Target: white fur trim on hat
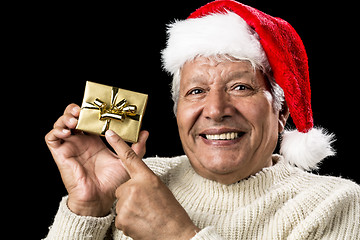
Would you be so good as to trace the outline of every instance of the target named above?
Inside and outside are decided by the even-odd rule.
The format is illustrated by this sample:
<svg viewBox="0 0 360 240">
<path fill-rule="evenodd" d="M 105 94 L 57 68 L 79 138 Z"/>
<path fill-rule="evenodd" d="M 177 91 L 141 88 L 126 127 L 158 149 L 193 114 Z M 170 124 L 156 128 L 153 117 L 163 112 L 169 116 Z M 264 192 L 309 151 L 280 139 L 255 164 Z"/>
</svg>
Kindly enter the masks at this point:
<svg viewBox="0 0 360 240">
<path fill-rule="evenodd" d="M 222 13 L 211 14 L 204 17 L 184 20 L 173 23 L 168 26 L 168 35 L 167 46 L 162 52 L 162 59 L 164 68 L 170 73 L 173 74 L 182 67 L 185 62 L 193 59 L 197 56 L 202 56 L 206 57 L 213 56 L 220 54 L 228 54 L 236 58 L 243 60 L 247 60 L 260 66 L 265 67 L 269 66 L 268 61 L 257 34 L 240 16 L 232 12 L 227 12 L 226 14 Z"/>
<path fill-rule="evenodd" d="M 282 141 L 280 147 L 280 152 L 289 163 L 307 171 L 314 169 L 318 169 L 318 164 L 326 157 L 335 155 L 335 152 L 331 145 L 335 140 L 335 135 L 331 133 L 328 133 L 325 129 L 321 128 L 316 128 L 314 127 L 306 133 L 302 133 L 295 130 L 289 131 L 285 130 L 282 137 Z"/>
</svg>

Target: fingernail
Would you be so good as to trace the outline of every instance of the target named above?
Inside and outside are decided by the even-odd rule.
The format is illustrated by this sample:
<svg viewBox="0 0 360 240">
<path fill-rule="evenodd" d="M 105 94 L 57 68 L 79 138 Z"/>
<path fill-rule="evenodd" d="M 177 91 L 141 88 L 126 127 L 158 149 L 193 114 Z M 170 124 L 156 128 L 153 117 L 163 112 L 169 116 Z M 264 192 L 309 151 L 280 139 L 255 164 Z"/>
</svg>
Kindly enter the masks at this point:
<svg viewBox="0 0 360 240">
<path fill-rule="evenodd" d="M 76 114 L 80 111 L 80 107 L 77 106 L 73 108 L 72 111 L 73 114 Z"/>
<path fill-rule="evenodd" d="M 71 131 L 68 129 L 64 129 L 61 131 L 65 134 L 69 133 Z"/>
<path fill-rule="evenodd" d="M 116 134 L 115 133 L 115 132 L 111 130 L 107 130 L 105 134 L 106 136 L 111 137 Z"/>
<path fill-rule="evenodd" d="M 69 122 L 72 124 L 75 124 L 77 121 L 78 120 L 74 118 L 70 118 Z"/>
</svg>

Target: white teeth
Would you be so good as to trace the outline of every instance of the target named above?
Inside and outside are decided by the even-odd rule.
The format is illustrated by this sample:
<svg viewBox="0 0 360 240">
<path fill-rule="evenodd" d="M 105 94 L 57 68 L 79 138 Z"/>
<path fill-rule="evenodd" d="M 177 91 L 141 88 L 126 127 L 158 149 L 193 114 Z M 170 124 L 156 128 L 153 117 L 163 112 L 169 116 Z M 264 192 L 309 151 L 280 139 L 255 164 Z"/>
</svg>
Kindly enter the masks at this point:
<svg viewBox="0 0 360 240">
<path fill-rule="evenodd" d="M 228 132 L 230 133 L 214 134 L 212 135 L 206 134 L 206 138 L 210 140 L 232 140 L 238 138 L 238 133 L 236 132 Z"/>
</svg>

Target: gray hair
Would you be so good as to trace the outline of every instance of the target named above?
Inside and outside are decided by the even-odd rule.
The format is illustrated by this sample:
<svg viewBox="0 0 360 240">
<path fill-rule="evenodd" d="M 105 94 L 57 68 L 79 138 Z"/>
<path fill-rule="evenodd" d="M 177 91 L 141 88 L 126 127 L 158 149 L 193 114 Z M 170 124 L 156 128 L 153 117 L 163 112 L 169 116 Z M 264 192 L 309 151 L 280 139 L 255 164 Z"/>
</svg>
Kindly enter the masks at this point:
<svg viewBox="0 0 360 240">
<path fill-rule="evenodd" d="M 211 59 L 220 62 L 228 60 L 233 62 L 246 61 L 250 62 L 254 70 L 258 69 L 263 72 L 264 75 L 268 81 L 270 89 L 270 93 L 273 99 L 273 107 L 275 111 L 279 111 L 282 109 L 285 99 L 283 90 L 276 82 L 272 74 L 271 68 L 269 63 L 268 63 L 267 59 L 260 65 L 256 63 L 250 59 L 244 59 L 246 58 L 239 59 L 231 56 L 227 55 L 222 55 L 212 56 Z M 176 115 L 180 89 L 181 68 L 174 73 L 171 88 L 172 99 L 174 103 L 173 110 Z"/>
</svg>

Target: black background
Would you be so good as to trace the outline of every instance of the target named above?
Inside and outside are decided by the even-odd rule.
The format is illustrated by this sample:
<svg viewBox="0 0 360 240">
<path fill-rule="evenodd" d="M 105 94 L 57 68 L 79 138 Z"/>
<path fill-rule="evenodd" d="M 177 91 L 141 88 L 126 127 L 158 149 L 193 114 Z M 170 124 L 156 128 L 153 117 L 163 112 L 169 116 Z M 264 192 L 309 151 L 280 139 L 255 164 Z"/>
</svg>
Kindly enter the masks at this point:
<svg viewBox="0 0 360 240">
<path fill-rule="evenodd" d="M 3 86 L 3 115 L 4 136 L 6 144 L 3 148 L 3 195 L 11 212 L 12 220 L 8 222 L 15 227 L 27 228 L 31 226 L 31 234 L 38 238 L 45 237 L 57 210 L 60 199 L 66 193 L 56 166 L 44 142 L 44 137 L 69 103 L 81 104 L 86 80 L 92 81 L 149 94 L 149 100 L 142 127 L 151 133 L 147 145 L 147 156 L 175 156 L 183 153 L 178 136 L 176 122 L 172 109 L 169 85 L 172 79 L 161 69 L 160 52 L 165 46 L 166 37 L 165 32 L 166 24 L 176 19 L 184 19 L 193 11 L 208 1 L 191 1 L 125 1 L 114 5 L 107 3 L 80 4 L 66 3 L 47 3 L 16 6 L 8 6 L 3 33 L 5 54 Z M 352 6 L 343 1 L 342 4 L 323 4 L 312 1 L 270 1 L 249 0 L 241 2 L 257 8 L 271 15 L 285 19 L 296 29 L 303 41 L 308 53 L 312 94 L 312 103 L 315 125 L 319 125 L 336 134 L 337 138 L 335 145 L 338 155 L 325 160 L 318 173 L 349 178 L 359 183 L 359 177 L 356 171 L 358 158 L 355 151 L 358 144 L 357 135 L 358 75 L 354 47 L 356 43 L 357 33 L 353 31 L 354 24 L 349 10 Z"/>
</svg>

